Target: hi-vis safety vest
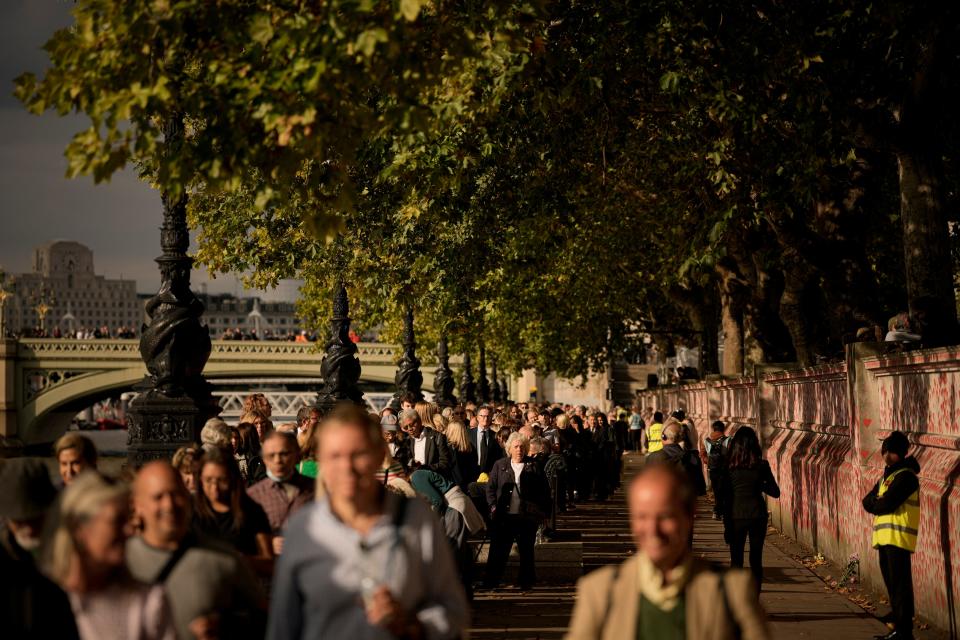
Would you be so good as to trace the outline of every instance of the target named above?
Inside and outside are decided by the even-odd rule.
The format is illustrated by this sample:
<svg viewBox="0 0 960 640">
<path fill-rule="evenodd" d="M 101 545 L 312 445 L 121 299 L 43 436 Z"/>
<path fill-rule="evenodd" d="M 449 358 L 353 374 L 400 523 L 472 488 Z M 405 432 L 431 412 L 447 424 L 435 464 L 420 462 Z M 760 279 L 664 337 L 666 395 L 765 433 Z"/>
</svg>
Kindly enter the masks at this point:
<svg viewBox="0 0 960 640">
<path fill-rule="evenodd" d="M 650 454 L 663 448 L 661 437 L 663 427 L 663 423 L 654 423 L 649 427 L 648 434 L 648 445 L 647 449 Z"/>
<path fill-rule="evenodd" d="M 875 516 L 872 543 L 874 548 L 884 545 L 891 545 L 914 552 L 916 547 L 920 517 L 919 488 L 901 504 L 893 513 Z M 878 497 L 882 497 L 886 492 L 895 477 L 901 473 L 913 473 L 908 469 L 904 468 L 895 472 L 880 483 L 878 491 Z"/>
</svg>

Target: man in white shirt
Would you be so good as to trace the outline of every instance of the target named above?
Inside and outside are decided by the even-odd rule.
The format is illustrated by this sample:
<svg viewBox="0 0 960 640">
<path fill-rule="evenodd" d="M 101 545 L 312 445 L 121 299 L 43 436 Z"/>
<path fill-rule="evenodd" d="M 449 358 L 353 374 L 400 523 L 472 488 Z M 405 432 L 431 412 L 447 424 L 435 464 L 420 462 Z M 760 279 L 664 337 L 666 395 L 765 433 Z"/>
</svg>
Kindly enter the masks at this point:
<svg viewBox="0 0 960 640">
<path fill-rule="evenodd" d="M 490 427 L 492 418 L 492 410 L 486 406 L 481 406 L 477 413 L 477 427 L 470 430 L 471 440 L 477 453 L 479 469 L 481 473 L 489 474 L 494 463 L 505 455 Z"/>
<path fill-rule="evenodd" d="M 448 479 L 453 479 L 452 475 L 454 460 L 448 443 L 443 435 L 428 427 L 424 426 L 418 413 L 413 409 L 402 411 L 399 418 L 399 424 L 402 431 L 408 436 L 399 449 L 400 453 L 397 458 L 406 468 L 409 473 L 420 469 L 434 471 Z"/>
</svg>

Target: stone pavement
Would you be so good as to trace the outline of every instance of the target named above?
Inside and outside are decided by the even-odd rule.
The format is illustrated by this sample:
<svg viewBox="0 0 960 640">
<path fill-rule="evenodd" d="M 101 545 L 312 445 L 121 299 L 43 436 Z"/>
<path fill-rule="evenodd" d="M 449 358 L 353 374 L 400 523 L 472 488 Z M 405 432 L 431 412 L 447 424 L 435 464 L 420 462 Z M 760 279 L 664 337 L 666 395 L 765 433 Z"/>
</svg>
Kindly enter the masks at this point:
<svg viewBox="0 0 960 640">
<path fill-rule="evenodd" d="M 781 639 L 818 638 L 868 639 L 887 630 L 883 624 L 845 597 L 827 588 L 820 578 L 769 542 L 769 536 L 777 534 L 771 529 L 764 547 L 765 580 L 761 600 L 768 613 L 772 638 Z M 557 639 L 563 637 L 573 605 L 576 586 L 572 583 L 540 585 L 524 595 L 513 587 L 494 592 L 479 592 L 474 600 L 472 638 L 488 639 L 505 638 Z M 560 518 L 558 526 L 564 540 L 582 539 L 584 573 L 606 564 L 622 561 L 632 550 L 624 495 L 621 489 L 605 503 L 583 503 L 574 511 Z M 698 555 L 724 565 L 729 564 L 729 552 L 722 538 L 722 524 L 711 519 L 708 505 L 703 504 L 697 515 L 693 547 Z M 626 456 L 625 461 L 625 477 L 632 476 L 642 464 L 642 457 Z"/>
</svg>

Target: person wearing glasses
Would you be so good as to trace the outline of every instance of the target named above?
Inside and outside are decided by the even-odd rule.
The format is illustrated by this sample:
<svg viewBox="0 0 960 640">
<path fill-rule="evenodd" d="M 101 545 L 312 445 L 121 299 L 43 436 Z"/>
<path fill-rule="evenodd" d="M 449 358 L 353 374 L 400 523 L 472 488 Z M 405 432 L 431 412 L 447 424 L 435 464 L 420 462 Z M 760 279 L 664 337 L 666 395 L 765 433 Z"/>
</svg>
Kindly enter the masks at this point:
<svg viewBox="0 0 960 640">
<path fill-rule="evenodd" d="M 317 431 L 317 457 L 321 470 L 321 498 L 297 512 L 288 523 L 284 546 L 274 577 L 267 636 L 268 640 L 304 638 L 433 638 L 441 640 L 464 637 L 469 620 L 466 598 L 447 539 L 439 521 L 426 501 L 406 498 L 386 489 L 376 476 L 387 450 L 379 424 L 357 405 L 340 405 L 324 418 Z"/>
<path fill-rule="evenodd" d="M 480 473 L 489 474 L 495 462 L 504 456 L 504 452 L 491 428 L 492 410 L 486 406 L 482 406 L 477 413 L 477 427 L 470 430 L 470 438 L 477 456 Z"/>
</svg>

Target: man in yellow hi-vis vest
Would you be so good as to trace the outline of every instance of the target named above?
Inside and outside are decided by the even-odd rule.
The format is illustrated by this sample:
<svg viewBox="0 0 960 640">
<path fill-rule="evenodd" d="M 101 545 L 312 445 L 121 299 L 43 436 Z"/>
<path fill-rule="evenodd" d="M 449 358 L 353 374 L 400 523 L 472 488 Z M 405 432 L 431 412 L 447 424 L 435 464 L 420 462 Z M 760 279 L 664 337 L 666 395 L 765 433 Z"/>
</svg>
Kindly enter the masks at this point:
<svg viewBox="0 0 960 640">
<path fill-rule="evenodd" d="M 653 413 L 653 419 L 652 423 L 647 430 L 647 452 L 650 453 L 661 450 L 663 446 L 661 438 L 663 427 L 663 415 L 659 410 Z"/>
<path fill-rule="evenodd" d="M 906 456 L 909 444 L 903 432 L 895 431 L 883 441 L 881 449 L 886 466 L 882 478 L 863 499 L 862 504 L 867 513 L 875 514 L 872 543 L 879 553 L 879 563 L 891 605 L 894 630 L 885 636 L 874 636 L 887 640 L 912 639 L 914 604 L 912 577 L 911 554 L 915 551 L 920 520 L 919 485 L 917 474 L 920 468 L 916 458 Z"/>
</svg>

